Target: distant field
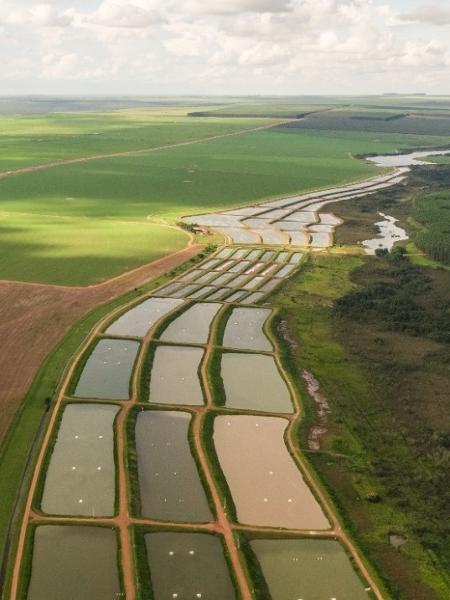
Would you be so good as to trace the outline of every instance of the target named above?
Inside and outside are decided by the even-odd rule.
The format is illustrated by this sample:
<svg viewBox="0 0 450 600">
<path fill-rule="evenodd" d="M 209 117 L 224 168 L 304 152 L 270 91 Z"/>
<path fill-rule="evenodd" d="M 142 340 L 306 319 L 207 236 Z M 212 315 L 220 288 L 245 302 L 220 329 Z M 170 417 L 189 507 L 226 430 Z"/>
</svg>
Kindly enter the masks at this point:
<svg viewBox="0 0 450 600">
<path fill-rule="evenodd" d="M 187 242 L 187 237 L 183 232 L 145 222 L 130 222 L 101 219 L 88 219 L 84 217 L 54 217 L 27 214 L 27 215 L 0 212 L 1 251 L 0 256 L 0 279 L 6 279 L 66 285 L 88 285 L 115 276 L 183 248 Z"/>
<path fill-rule="evenodd" d="M 13 117 L 0 116 L 0 171 L 12 170 L 25 166 L 39 164 L 66 159 L 149 148 L 219 135 L 256 127 L 271 123 L 269 119 L 241 119 L 219 118 L 212 121 L 184 116 L 189 108 L 167 108 L 165 109 L 139 109 L 119 111 L 112 113 L 85 113 L 37 115 Z"/>
<path fill-rule="evenodd" d="M 450 134 L 450 113 L 446 116 L 432 116 L 418 115 L 399 112 L 386 113 L 386 111 L 336 110 L 311 114 L 304 119 L 285 125 L 289 127 L 303 129 L 311 129 L 345 131 L 349 130 L 371 132 L 441 136 Z"/>
<path fill-rule="evenodd" d="M 370 176 L 378 171 L 373 165 L 353 159 L 351 155 L 375 152 L 392 152 L 401 148 L 442 145 L 448 142 L 448 137 L 390 134 L 356 131 L 318 131 L 280 126 L 273 129 L 243 134 L 199 144 L 116 158 L 104 159 L 9 177 L 0 181 L 0 227 L 4 234 L 0 238 L 0 278 L 72 285 L 92 284 L 179 249 L 187 238 L 182 234 L 158 226 L 154 220 L 163 219 L 173 223 L 183 215 L 247 204 L 257 200 L 326 187 Z M 8 121 L 10 138 L 19 150 L 15 159 L 22 164 L 33 164 L 58 157 L 106 153 L 160 145 L 258 126 L 270 122 L 262 119 L 197 119 L 171 115 L 163 117 L 140 110 L 119 112 L 108 115 L 81 113 L 68 117 L 56 114 Z M 40 135 L 46 140 L 35 152 L 34 143 Z M 11 148 L 3 150 L 3 158 L 11 152 Z"/>
</svg>

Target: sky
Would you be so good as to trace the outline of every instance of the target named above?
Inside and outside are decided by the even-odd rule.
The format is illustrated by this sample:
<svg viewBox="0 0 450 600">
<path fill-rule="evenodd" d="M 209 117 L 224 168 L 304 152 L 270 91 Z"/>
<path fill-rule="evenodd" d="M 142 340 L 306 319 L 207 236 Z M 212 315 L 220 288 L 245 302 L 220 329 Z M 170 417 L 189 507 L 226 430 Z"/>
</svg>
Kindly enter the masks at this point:
<svg viewBox="0 0 450 600">
<path fill-rule="evenodd" d="M 134 95 L 203 94 L 226 95 L 279 94 L 354 94 L 411 93 L 450 94 L 450 0 L 47 0 L 41 3 L 31 0 L 0 0 L 0 95 L 29 94 L 119 94 Z"/>
</svg>

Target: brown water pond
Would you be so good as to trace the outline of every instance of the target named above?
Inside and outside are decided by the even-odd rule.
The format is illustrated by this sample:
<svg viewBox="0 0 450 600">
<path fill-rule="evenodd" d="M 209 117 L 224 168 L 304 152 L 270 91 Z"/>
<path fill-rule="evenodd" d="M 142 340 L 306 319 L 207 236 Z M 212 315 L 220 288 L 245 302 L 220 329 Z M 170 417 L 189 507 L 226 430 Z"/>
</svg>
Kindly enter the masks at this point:
<svg viewBox="0 0 450 600">
<path fill-rule="evenodd" d="M 327 530 L 330 525 L 319 504 L 304 480 L 300 471 L 287 450 L 283 436 L 288 423 L 284 418 L 233 415 L 216 417 L 214 424 L 214 443 L 220 463 L 235 503 L 239 522 L 247 524 L 294 529 Z"/>
</svg>

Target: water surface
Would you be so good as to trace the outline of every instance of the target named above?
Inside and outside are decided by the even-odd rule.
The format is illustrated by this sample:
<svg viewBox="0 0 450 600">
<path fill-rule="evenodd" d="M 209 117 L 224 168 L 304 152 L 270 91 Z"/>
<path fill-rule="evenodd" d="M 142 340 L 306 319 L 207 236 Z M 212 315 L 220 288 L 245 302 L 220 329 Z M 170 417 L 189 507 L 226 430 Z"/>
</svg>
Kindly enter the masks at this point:
<svg viewBox="0 0 450 600">
<path fill-rule="evenodd" d="M 145 539 L 151 576 L 151 581 L 155 600 L 177 599 L 182 600 L 235 600 L 236 596 L 229 573 L 222 545 L 220 539 L 212 534 L 194 533 L 157 532 L 145 534 Z"/>
<path fill-rule="evenodd" d="M 114 437 L 113 426 L 115 417 L 119 410 L 118 406 L 103 404 L 69 404 L 64 411 L 56 442 L 47 471 L 41 505 L 42 509 L 45 513 L 57 515 L 111 516 L 115 513 L 115 482 Z"/>
<path fill-rule="evenodd" d="M 177 343 L 184 343 L 203 344 L 207 342 L 211 323 L 222 305 L 218 303 L 205 303 L 195 304 L 171 322 L 160 338 L 163 341 Z"/>
<path fill-rule="evenodd" d="M 188 405 L 203 405 L 203 396 L 198 371 L 204 352 L 202 348 L 167 346 L 158 346 L 155 351 L 151 373 L 149 401 L 154 403 Z"/>
<path fill-rule="evenodd" d="M 226 401 L 226 407 L 234 408 L 282 413 L 291 413 L 293 409 L 289 391 L 277 368 L 274 357 L 256 354 L 230 353 L 222 353 L 221 366 L 221 373 L 225 389 Z"/>
<path fill-rule="evenodd" d="M 130 398 L 130 381 L 139 346 L 139 342 L 128 340 L 101 339 L 96 345 L 84 366 L 74 392 L 74 396 L 84 398 L 96 398 L 118 400 L 126 400 Z"/>
<path fill-rule="evenodd" d="M 34 536 L 31 577 L 27 596 L 27 600 L 88 600 L 111 600 L 120 597 L 121 591 L 117 562 L 117 541 L 115 532 L 110 528 L 78 526 L 60 526 L 46 525 L 37 527 Z"/>
<path fill-rule="evenodd" d="M 223 343 L 224 347 L 264 351 L 272 351 L 272 345 L 263 330 L 264 324 L 271 314 L 271 310 L 262 308 L 234 308 L 227 322 L 225 329 Z"/>
<path fill-rule="evenodd" d="M 259 539 L 251 542 L 251 546 L 257 557 L 270 592 L 272 600 L 295 600 L 299 599 L 310 600 L 368 600 L 369 597 L 362 582 L 353 569 L 349 558 L 342 547 L 337 541 L 329 540 L 303 539 L 283 539 L 263 540 Z"/>
<path fill-rule="evenodd" d="M 152 326 L 170 312 L 182 303 L 182 300 L 153 297 L 129 310 L 121 316 L 107 328 L 106 333 L 114 335 L 137 337 L 144 337 Z"/>
<path fill-rule="evenodd" d="M 214 423 L 214 442 L 218 457 L 236 506 L 239 522 L 247 524 L 295 529 L 324 530 L 329 529 L 329 523 L 316 499 L 307 485 L 287 449 L 283 436 L 288 423 L 286 419 L 275 417 L 262 417 L 246 415 L 232 416 L 216 416 Z"/>
<path fill-rule="evenodd" d="M 171 411 L 146 411 L 139 412 L 136 425 L 136 446 L 138 462 L 139 483 L 141 502 L 141 515 L 145 517 L 170 521 L 197 522 L 209 522 L 213 518 L 199 476 L 189 443 L 188 438 L 191 415 L 185 412 Z"/>
<path fill-rule="evenodd" d="M 366 250 L 366 253 L 370 255 L 374 255 L 377 249 L 383 248 L 391 250 L 396 242 L 408 240 L 409 238 L 405 230 L 397 225 L 398 219 L 380 212 L 379 215 L 385 219 L 374 224 L 379 228 L 379 233 L 377 237 L 372 239 L 363 241 L 362 244 Z"/>
</svg>

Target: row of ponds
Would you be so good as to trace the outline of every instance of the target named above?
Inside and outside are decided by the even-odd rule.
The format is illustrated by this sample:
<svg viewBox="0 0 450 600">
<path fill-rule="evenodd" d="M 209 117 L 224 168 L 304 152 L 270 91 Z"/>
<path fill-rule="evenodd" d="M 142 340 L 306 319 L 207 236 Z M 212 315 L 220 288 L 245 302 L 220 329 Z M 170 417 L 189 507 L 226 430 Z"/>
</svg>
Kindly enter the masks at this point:
<svg viewBox="0 0 450 600">
<path fill-rule="evenodd" d="M 260 597 L 276 600 L 363 600 L 371 597 L 340 542 L 329 536 L 330 522 L 303 476 L 286 443 L 290 416 L 296 412 L 296 400 L 279 368 L 278 359 L 265 329 L 272 310 L 254 306 L 298 268 L 302 253 L 245 248 L 224 248 L 221 252 L 157 291 L 154 295 L 114 319 L 79 364 L 78 374 L 67 390 L 69 400 L 63 406 L 36 502 L 40 511 L 51 517 L 53 522 L 32 526 L 31 574 L 26 583 L 28 600 L 110 600 L 123 597 L 117 533 L 112 519 L 117 511 L 117 476 L 115 466 L 115 422 L 123 403 L 134 403 L 127 445 L 137 458 L 129 478 L 135 478 L 133 510 L 139 521 L 133 528 L 139 549 L 139 598 L 231 600 L 238 597 L 220 535 L 196 529 L 216 519 L 192 443 L 192 424 L 205 406 L 213 417 L 210 439 L 205 441 L 214 453 L 221 471 L 215 475 L 224 496 L 224 503 L 255 582 Z M 215 405 L 208 405 L 202 368 L 215 322 L 228 319 L 211 355 L 218 370 Z M 362 243 L 369 254 L 407 237 L 393 218 L 380 212 L 379 237 Z M 410 166 L 431 154 L 447 154 L 449 150 L 372 158 L 379 165 L 399 168 L 399 175 L 377 185 L 384 188 L 402 179 Z M 324 198 L 315 208 L 343 199 L 355 188 L 374 187 L 370 182 L 315 194 Z M 226 219 L 247 218 L 247 226 L 262 227 L 261 219 L 254 218 L 255 206 L 236 210 Z M 286 222 L 281 235 L 292 235 L 303 221 L 316 218 L 306 207 L 295 222 Z M 327 236 L 337 222 L 333 215 L 322 215 L 323 225 L 315 225 L 315 236 Z M 135 364 L 141 351 L 150 374 L 143 383 L 136 380 Z M 272 217 L 296 198 L 272 201 Z M 239 524 L 261 528 L 245 535 L 239 533 Z M 159 329 L 149 345 L 148 334 L 157 325 Z M 160 522 L 157 528 L 145 524 L 145 519 Z M 167 325 L 161 330 L 158 325 L 167 317 Z M 83 516 L 87 520 L 83 526 L 76 520 Z M 68 524 L 61 517 L 73 517 Z"/>
<path fill-rule="evenodd" d="M 115 465 L 115 423 L 122 406 L 132 404 L 126 447 L 136 459 L 130 470 L 135 536 L 141 550 L 138 568 L 142 590 L 151 589 L 153 599 L 190 599 L 231 600 L 237 596 L 220 534 L 197 529 L 215 522 L 216 516 L 201 470 L 192 437 L 193 422 L 207 409 L 212 420 L 203 425 L 205 443 L 214 454 L 221 471 L 215 474 L 230 520 L 246 526 L 268 528 L 256 536 L 239 534 L 243 549 L 243 561 L 252 556 L 252 568 L 260 571 L 264 577 L 256 579 L 273 600 L 358 600 L 369 597 L 342 545 L 330 536 L 330 521 L 314 495 L 286 443 L 291 417 L 298 410 L 296 398 L 282 372 L 267 329 L 272 310 L 267 307 L 246 307 L 207 301 L 194 303 L 181 299 L 154 295 L 115 318 L 81 359 L 73 382 L 69 383 L 67 401 L 63 406 L 36 502 L 38 511 L 52 517 L 52 522 L 38 525 L 33 530 L 33 554 L 27 596 L 28 600 L 60 600 L 70 590 L 70 599 L 109 599 L 123 597 L 118 554 L 118 542 L 113 519 L 117 512 L 117 475 Z M 213 397 L 214 404 L 208 402 L 203 362 L 209 357 L 218 370 L 217 385 L 222 391 L 223 401 Z M 136 369 L 137 359 L 142 354 L 142 372 Z M 324 539 L 306 538 L 310 531 Z M 73 518 L 69 524 L 58 520 L 65 517 Z M 90 519 L 82 526 L 76 518 Z"/>
</svg>

